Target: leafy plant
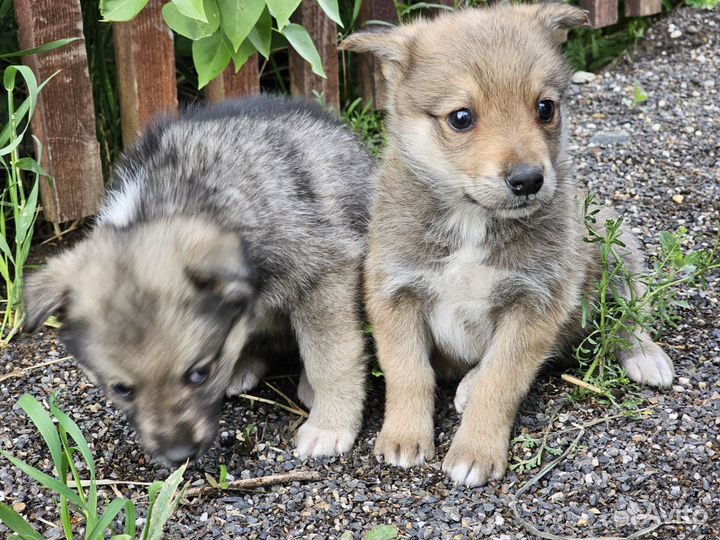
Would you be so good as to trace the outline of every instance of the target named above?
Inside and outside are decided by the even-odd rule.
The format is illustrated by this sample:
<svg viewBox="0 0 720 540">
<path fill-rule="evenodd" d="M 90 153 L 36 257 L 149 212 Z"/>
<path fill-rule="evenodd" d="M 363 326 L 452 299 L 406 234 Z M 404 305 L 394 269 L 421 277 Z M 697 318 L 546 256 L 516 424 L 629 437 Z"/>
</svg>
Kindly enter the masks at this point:
<svg viewBox="0 0 720 540">
<path fill-rule="evenodd" d="M 366 536 L 366 540 L 392 540 L 398 537 L 398 532 L 396 528 L 392 526 L 383 524 L 384 525 L 379 525 L 370 530 Z"/>
<path fill-rule="evenodd" d="M 380 156 L 384 148 L 386 141 L 386 137 L 384 127 L 384 119 L 382 111 L 375 110 L 372 106 L 372 103 L 363 103 L 362 98 L 357 98 L 343 111 L 342 118 L 363 141 L 373 155 Z"/>
<path fill-rule="evenodd" d="M 713 9 L 719 5 L 720 5 L 720 0 L 685 0 L 685 4 L 688 6 L 703 9 L 709 10 Z"/>
<path fill-rule="evenodd" d="M 53 77 L 39 84 L 31 69 L 22 65 L 9 65 L 3 71 L 3 86 L 6 94 L 7 122 L 0 130 L 0 166 L 5 172 L 5 180 L 0 200 L 0 271 L 5 287 L 5 308 L 0 326 L 0 338 L 5 345 L 19 329 L 23 321 L 22 300 L 23 274 L 34 232 L 34 226 L 39 210 L 38 199 L 41 177 L 51 182 L 51 178 L 41 165 L 42 146 L 37 138 L 31 137 L 35 144 L 35 158 L 21 155 L 40 91 Z M 75 39 L 62 39 L 32 49 L 0 55 L 0 61 L 32 54 L 40 54 L 63 46 Z M 18 87 L 21 82 L 25 85 L 26 97 L 16 105 Z"/>
<path fill-rule="evenodd" d="M 677 310 L 688 308 L 688 304 L 678 294 L 681 287 L 706 286 L 706 275 L 720 268 L 720 230 L 711 248 L 690 250 L 686 229 L 680 228 L 676 233 L 660 232 L 661 251 L 653 262 L 652 270 L 638 276 L 627 268 L 622 253 L 625 246 L 622 240 L 623 218 L 611 219 L 604 222 L 604 232 L 599 232 L 597 220 L 600 209 L 589 196 L 585 203 L 586 242 L 596 244 L 600 253 L 602 272 L 594 290 L 585 296 L 582 309 L 582 324 L 589 334 L 575 350 L 575 355 L 584 373 L 583 380 L 605 389 L 629 382 L 616 362 L 616 351 L 632 347 L 632 330 L 637 327 L 657 336 L 668 326 L 676 326 Z"/>
<path fill-rule="evenodd" d="M 563 451 L 547 445 L 547 432 L 546 436 L 542 439 L 537 438 L 524 434 L 518 436 L 511 441 L 513 444 L 520 443 L 523 449 L 528 451 L 530 457 L 521 457 L 513 453 L 513 463 L 509 464 L 509 469 L 521 473 L 536 469 L 542 464 L 545 454 L 549 454 L 557 458 Z"/>
<path fill-rule="evenodd" d="M 162 7 L 162 16 L 167 25 L 178 34 L 192 40 L 192 58 L 198 74 L 198 87 L 202 88 L 221 73 L 232 61 L 237 72 L 256 51 L 269 60 L 274 34 L 280 36 L 303 58 L 310 64 L 313 72 L 322 77 L 326 76 L 317 50 L 309 34 L 301 25 L 289 22 L 291 16 L 300 5 L 300 0 L 171 0 Z M 146 6 L 149 0 L 100 0 L 100 9 L 104 20 L 116 22 L 131 20 Z M 341 27 L 343 26 L 337 0 L 318 0 L 319 5 L 326 14 Z"/>
<path fill-rule="evenodd" d="M 644 103 L 648 100 L 648 95 L 639 83 L 635 82 L 633 88 L 633 99 L 631 105 L 633 108 Z"/>
<path fill-rule="evenodd" d="M 54 467 L 54 477 L 43 472 L 1 449 L 1 454 L 20 470 L 56 494 L 58 498 L 59 516 L 66 539 L 71 540 L 75 537 L 75 523 L 84 523 L 84 540 L 103 540 L 109 532 L 114 540 L 130 540 L 136 537 L 136 506 L 130 499 L 116 498 L 106 505 L 104 512 L 100 513 L 95 463 L 88 444 L 76 423 L 56 406 L 55 400 L 51 399 L 49 412 L 32 396 L 24 394 L 17 404 L 29 417 L 40 433 L 50 453 Z M 180 502 L 186 487 L 178 491 L 185 469 L 183 465 L 163 482 L 155 482 L 148 488 L 149 501 L 146 521 L 139 538 L 143 540 L 158 540 L 162 538 L 163 527 Z M 42 540 L 43 536 L 10 506 L 0 504 L 0 519 L 14 534 L 8 535 L 7 540 Z M 84 482 L 80 477 L 76 460 L 79 456 L 90 476 L 89 482 Z M 122 511 L 124 518 L 122 532 L 117 535 L 113 526 Z"/>
</svg>

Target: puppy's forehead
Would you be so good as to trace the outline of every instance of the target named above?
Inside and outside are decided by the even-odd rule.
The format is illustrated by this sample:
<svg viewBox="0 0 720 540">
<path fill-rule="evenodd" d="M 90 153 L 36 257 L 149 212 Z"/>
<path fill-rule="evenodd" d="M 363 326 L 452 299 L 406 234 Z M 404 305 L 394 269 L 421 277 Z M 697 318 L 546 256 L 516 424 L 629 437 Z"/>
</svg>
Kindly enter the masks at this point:
<svg viewBox="0 0 720 540">
<path fill-rule="evenodd" d="M 443 95 L 464 93 L 473 98 L 490 97 L 500 91 L 525 94 L 535 92 L 545 87 L 555 88 L 559 92 L 564 91 L 568 80 L 568 69 L 550 31 L 528 16 L 507 11 L 503 17 L 490 10 L 472 10 L 446 16 L 424 26 L 410 43 L 409 57 L 405 72 L 407 85 L 427 92 L 429 100 L 438 99 Z"/>
</svg>

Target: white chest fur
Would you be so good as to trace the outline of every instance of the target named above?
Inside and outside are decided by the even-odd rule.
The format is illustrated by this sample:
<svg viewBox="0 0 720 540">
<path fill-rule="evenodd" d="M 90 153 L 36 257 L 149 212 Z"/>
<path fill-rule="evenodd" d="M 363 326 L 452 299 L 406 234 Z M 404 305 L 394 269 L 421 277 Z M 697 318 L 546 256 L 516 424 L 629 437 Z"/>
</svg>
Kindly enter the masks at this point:
<svg viewBox="0 0 720 540">
<path fill-rule="evenodd" d="M 463 247 L 447 258 L 444 265 L 431 281 L 430 288 L 434 298 L 431 302 L 428 318 L 430 330 L 437 345 L 445 353 L 472 364 L 480 361 L 492 337 L 492 323 L 488 317 L 491 306 L 490 297 L 498 281 L 505 277 L 505 273 L 494 268 L 482 264 L 482 252 L 476 247 Z"/>
</svg>

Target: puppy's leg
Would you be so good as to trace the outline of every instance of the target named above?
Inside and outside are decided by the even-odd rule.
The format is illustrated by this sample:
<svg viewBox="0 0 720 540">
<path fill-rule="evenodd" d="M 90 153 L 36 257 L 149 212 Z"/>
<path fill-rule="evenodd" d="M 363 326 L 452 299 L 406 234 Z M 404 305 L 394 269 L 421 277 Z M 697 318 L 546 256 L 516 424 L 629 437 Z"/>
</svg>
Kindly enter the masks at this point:
<svg viewBox="0 0 720 540">
<path fill-rule="evenodd" d="M 268 371 L 268 362 L 266 358 L 255 356 L 250 357 L 243 357 L 236 364 L 232 379 L 226 391 L 227 397 L 236 396 L 246 392 L 256 387 Z"/>
<path fill-rule="evenodd" d="M 615 355 L 630 379 L 638 383 L 659 387 L 669 387 L 672 383 L 674 376 L 674 370 L 672 361 L 662 348 L 645 332 L 639 332 L 635 335 L 629 335 L 627 338 L 630 343 L 630 349 L 619 349 Z"/>
<path fill-rule="evenodd" d="M 301 374 L 299 382 L 297 391 L 298 397 L 302 404 L 306 406 L 309 410 L 312 409 L 314 401 L 314 392 L 308 380 L 306 371 L 303 367 Z"/>
<path fill-rule="evenodd" d="M 343 273 L 328 275 L 307 295 L 307 299 L 291 315 L 291 320 L 297 336 L 308 384 L 313 393 L 312 406 L 308 420 L 299 428 L 296 441 L 299 454 L 313 457 L 338 454 L 350 450 L 361 426 L 365 387 L 364 343 L 360 320 L 357 311 L 358 280 L 356 270 L 352 268 Z"/>
<path fill-rule="evenodd" d="M 391 305 L 375 299 L 371 288 L 368 303 L 379 362 L 386 382 L 386 403 L 384 424 L 375 444 L 375 454 L 383 457 L 387 463 L 407 467 L 423 463 L 434 455 L 433 419 L 435 391 L 435 376 L 429 357 L 429 345 L 421 313 L 415 300 L 408 298 L 399 299 Z"/>
<path fill-rule="evenodd" d="M 455 394 L 454 403 L 455 408 L 458 413 L 462 414 L 466 406 L 476 382 L 479 378 L 482 372 L 481 365 L 478 365 L 465 375 L 459 384 Z"/>
<path fill-rule="evenodd" d="M 493 340 L 480 365 L 468 374 L 469 395 L 461 423 L 442 466 L 454 482 L 470 486 L 481 485 L 491 479 L 498 479 L 503 476 L 507 465 L 507 456 L 511 429 L 520 403 L 527 393 L 540 367 L 550 352 L 558 327 L 548 315 L 538 319 L 532 317 L 528 310 L 516 309 L 504 316 L 497 329 Z M 544 324 L 538 325 L 537 320 L 542 320 Z"/>
</svg>

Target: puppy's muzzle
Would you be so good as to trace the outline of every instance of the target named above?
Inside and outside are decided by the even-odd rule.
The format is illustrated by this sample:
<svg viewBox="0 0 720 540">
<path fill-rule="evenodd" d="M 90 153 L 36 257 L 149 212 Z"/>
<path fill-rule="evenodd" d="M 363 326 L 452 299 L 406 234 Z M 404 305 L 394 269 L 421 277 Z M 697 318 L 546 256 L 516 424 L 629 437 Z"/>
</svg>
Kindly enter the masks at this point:
<svg viewBox="0 0 720 540">
<path fill-rule="evenodd" d="M 543 184 L 544 178 L 542 169 L 538 166 L 522 165 L 517 165 L 512 168 L 506 178 L 506 183 L 514 195 L 519 196 L 535 195 L 541 188 Z"/>
</svg>

